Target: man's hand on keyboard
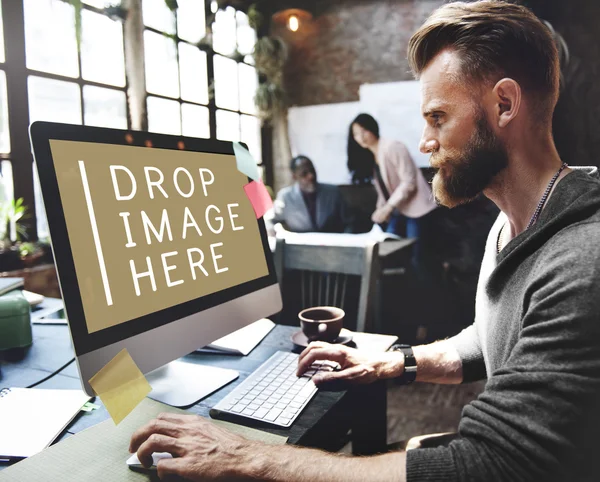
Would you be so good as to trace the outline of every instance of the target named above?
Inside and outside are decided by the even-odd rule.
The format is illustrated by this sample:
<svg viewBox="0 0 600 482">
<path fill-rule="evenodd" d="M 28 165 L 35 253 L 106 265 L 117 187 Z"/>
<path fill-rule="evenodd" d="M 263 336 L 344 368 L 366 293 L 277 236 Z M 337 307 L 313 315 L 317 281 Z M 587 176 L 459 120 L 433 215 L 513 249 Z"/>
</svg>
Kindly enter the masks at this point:
<svg viewBox="0 0 600 482">
<path fill-rule="evenodd" d="M 380 379 L 393 378 L 403 373 L 403 356 L 397 352 L 374 353 L 366 352 L 344 346 L 322 342 L 312 342 L 300 355 L 298 363 L 297 375 L 301 376 L 315 362 L 324 360 L 338 363 L 341 367 L 339 371 L 323 372 L 318 372 L 312 379 L 316 385 L 336 380 L 342 380 L 360 384 L 368 384 Z"/>
<path fill-rule="evenodd" d="M 256 454 L 257 444 L 221 428 L 201 416 L 167 413 L 162 413 L 133 434 L 129 449 L 131 453 L 136 452 L 141 463 L 148 468 L 152 463 L 152 454 L 156 452 L 167 452 L 172 454 L 174 458 L 166 458 L 159 461 L 157 467 L 159 477 L 163 480 L 164 476 L 175 475 L 191 480 L 229 480 L 238 476 L 238 469 L 245 464 L 251 466 Z"/>
</svg>

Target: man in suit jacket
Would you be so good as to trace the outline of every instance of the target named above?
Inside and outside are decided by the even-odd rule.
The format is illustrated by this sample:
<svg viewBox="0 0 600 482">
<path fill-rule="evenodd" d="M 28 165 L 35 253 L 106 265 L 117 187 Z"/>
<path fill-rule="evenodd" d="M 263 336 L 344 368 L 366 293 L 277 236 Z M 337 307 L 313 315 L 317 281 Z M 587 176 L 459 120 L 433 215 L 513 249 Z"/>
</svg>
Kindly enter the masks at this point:
<svg viewBox="0 0 600 482">
<path fill-rule="evenodd" d="M 307 156 L 298 156 L 291 160 L 290 166 L 295 183 L 280 190 L 274 205 L 274 216 L 271 223 L 282 223 L 285 229 L 295 232 L 352 232 L 352 218 L 337 186 L 317 183 L 317 175 L 312 161 Z"/>
</svg>

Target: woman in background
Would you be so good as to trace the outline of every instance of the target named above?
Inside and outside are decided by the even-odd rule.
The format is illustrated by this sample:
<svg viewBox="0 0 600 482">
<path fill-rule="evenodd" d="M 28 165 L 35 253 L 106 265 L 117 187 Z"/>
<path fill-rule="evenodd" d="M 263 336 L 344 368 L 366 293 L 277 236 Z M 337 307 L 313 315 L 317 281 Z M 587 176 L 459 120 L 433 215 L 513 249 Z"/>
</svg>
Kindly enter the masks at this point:
<svg viewBox="0 0 600 482">
<path fill-rule="evenodd" d="M 386 232 L 418 239 L 414 249 L 413 264 L 419 274 L 421 270 L 424 252 L 434 238 L 433 216 L 437 206 L 433 198 L 431 190 L 422 174 L 412 159 L 405 145 L 396 140 L 380 138 L 378 122 L 371 116 L 363 113 L 357 116 L 350 125 L 348 140 L 348 167 L 352 175 L 354 183 L 363 183 L 373 181 L 378 195 L 376 208 L 371 217 L 372 221 L 379 224 Z"/>
</svg>

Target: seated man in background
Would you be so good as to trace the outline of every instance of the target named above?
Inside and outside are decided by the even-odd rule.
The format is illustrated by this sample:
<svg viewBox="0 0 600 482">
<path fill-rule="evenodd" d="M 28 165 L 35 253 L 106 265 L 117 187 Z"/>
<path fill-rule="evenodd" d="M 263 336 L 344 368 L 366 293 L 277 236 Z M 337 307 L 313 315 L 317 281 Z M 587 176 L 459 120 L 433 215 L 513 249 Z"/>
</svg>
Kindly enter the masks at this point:
<svg viewBox="0 0 600 482">
<path fill-rule="evenodd" d="M 272 224 L 282 223 L 285 229 L 295 232 L 329 232 L 333 233 L 352 232 L 352 218 L 337 186 L 317 183 L 317 175 L 312 161 L 308 157 L 300 155 L 292 159 L 290 166 L 295 183 L 280 190 L 274 204 L 274 214 L 271 220 Z"/>
</svg>

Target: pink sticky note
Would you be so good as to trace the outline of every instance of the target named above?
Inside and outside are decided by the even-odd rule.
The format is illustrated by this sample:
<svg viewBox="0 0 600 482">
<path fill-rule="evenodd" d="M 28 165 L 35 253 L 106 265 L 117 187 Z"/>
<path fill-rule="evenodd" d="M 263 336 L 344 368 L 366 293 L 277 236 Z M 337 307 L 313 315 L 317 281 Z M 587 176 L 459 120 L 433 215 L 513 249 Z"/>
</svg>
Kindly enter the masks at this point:
<svg viewBox="0 0 600 482">
<path fill-rule="evenodd" d="M 259 180 L 257 181 L 253 181 L 245 185 L 244 188 L 246 194 L 251 203 L 256 215 L 257 219 L 261 218 L 273 205 L 271 198 L 264 184 Z"/>
</svg>

